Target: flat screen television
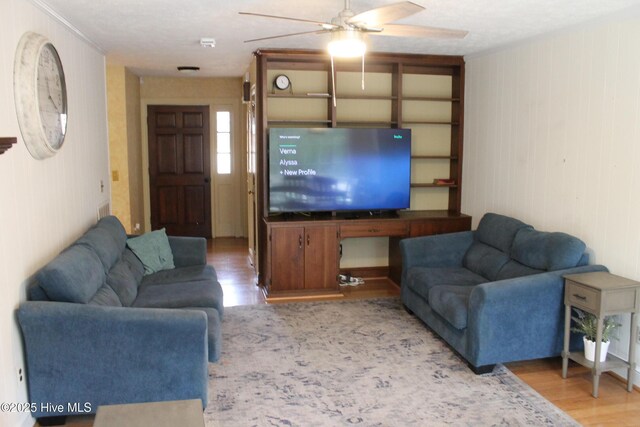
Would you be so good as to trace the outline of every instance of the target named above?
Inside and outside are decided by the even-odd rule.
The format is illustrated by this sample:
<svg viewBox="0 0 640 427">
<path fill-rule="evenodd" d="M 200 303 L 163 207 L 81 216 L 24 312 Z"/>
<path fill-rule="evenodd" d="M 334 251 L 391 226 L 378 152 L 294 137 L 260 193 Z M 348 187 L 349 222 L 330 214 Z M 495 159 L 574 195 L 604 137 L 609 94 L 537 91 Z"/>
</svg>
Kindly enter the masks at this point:
<svg viewBox="0 0 640 427">
<path fill-rule="evenodd" d="M 327 128 L 274 128 L 269 128 L 269 212 L 385 211 L 409 208 L 410 200 L 411 158 L 411 129 Z"/>
</svg>

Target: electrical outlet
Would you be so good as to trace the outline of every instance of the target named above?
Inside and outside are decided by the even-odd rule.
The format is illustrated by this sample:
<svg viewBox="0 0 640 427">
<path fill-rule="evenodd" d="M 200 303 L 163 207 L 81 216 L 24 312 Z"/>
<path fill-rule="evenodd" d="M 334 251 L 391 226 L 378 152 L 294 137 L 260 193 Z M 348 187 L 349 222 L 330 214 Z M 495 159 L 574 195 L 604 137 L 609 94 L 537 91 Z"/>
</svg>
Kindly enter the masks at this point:
<svg viewBox="0 0 640 427">
<path fill-rule="evenodd" d="M 17 370 L 18 376 L 18 381 L 21 382 L 22 382 L 24 377 L 23 373 L 23 369 L 22 368 L 18 368 L 18 372 Z"/>
</svg>

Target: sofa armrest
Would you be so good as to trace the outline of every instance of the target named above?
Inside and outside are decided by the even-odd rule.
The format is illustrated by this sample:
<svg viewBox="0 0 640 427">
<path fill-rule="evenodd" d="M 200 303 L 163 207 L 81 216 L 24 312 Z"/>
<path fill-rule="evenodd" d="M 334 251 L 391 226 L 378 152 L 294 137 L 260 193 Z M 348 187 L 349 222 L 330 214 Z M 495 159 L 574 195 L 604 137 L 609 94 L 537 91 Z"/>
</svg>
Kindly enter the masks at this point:
<svg viewBox="0 0 640 427">
<path fill-rule="evenodd" d="M 606 267 L 599 265 L 589 265 L 493 282 L 477 285 L 471 293 L 468 306 L 467 341 L 469 361 L 476 366 L 480 366 L 512 361 L 555 356 L 562 350 L 564 331 L 564 282 L 563 275 L 596 271 L 607 271 Z"/>
<path fill-rule="evenodd" d="M 62 413 L 49 413 L 40 409 L 31 415 L 37 417 L 67 415 L 76 413 L 69 403 L 80 402 L 79 409 L 84 410 L 84 403 L 90 404 L 92 412 L 96 412 L 98 405 L 200 398 L 206 406 L 208 372 L 207 321 L 206 314 L 201 311 L 110 307 L 68 303 L 35 301 L 21 303 L 17 315 L 24 339 L 30 402 L 49 402 L 65 406 Z"/>
<path fill-rule="evenodd" d="M 205 238 L 196 237 L 168 236 L 170 246 L 173 254 L 175 267 L 183 267 L 197 265 L 203 265 L 207 263 L 206 257 L 207 255 L 207 243 Z"/>
<path fill-rule="evenodd" d="M 473 241 L 474 231 L 464 231 L 453 233 L 417 237 L 400 240 L 401 255 L 402 253 L 403 271 L 413 267 L 460 267 L 465 254 Z"/>
</svg>

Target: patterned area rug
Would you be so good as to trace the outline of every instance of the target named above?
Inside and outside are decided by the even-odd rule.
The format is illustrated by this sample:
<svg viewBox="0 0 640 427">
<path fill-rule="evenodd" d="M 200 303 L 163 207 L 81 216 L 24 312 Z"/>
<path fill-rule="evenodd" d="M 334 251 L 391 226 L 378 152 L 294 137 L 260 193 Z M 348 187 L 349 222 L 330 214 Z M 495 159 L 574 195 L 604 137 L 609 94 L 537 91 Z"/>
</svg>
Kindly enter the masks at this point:
<svg viewBox="0 0 640 427">
<path fill-rule="evenodd" d="M 209 402 L 205 412 L 207 426 L 364 426 L 578 426 L 576 422 L 529 387 L 503 366 L 498 365 L 492 374 L 477 376 L 441 341 L 416 318 L 405 312 L 397 298 L 346 302 L 329 302 L 233 307 L 226 309 L 223 325 L 223 352 L 220 362 L 209 365 Z"/>
</svg>

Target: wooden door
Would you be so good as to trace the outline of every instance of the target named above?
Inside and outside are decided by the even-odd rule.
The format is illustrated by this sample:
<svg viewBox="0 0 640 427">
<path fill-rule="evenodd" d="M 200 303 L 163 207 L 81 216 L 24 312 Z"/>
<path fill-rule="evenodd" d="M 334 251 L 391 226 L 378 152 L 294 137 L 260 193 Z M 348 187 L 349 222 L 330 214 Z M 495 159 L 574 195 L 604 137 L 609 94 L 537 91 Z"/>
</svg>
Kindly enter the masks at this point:
<svg viewBox="0 0 640 427">
<path fill-rule="evenodd" d="M 338 249 L 339 245 L 338 228 L 336 225 L 324 225 L 320 226 L 309 226 L 305 227 L 305 248 L 304 289 L 309 290 L 334 290 L 338 289 Z"/>
<path fill-rule="evenodd" d="M 168 234 L 173 235 L 211 237 L 210 136 L 208 106 L 175 106 L 148 106 L 149 168 L 151 223 L 152 229 L 166 228 Z"/>
<path fill-rule="evenodd" d="M 304 250 L 304 227 L 272 227 L 269 231 L 270 241 L 270 277 L 269 292 L 296 290 L 304 288 L 305 267 L 304 262 L 305 257 Z"/>
<path fill-rule="evenodd" d="M 248 231 L 249 253 L 250 262 L 257 271 L 258 244 L 257 239 L 258 220 L 259 216 L 257 209 L 256 186 L 257 160 L 257 145 L 255 103 L 255 98 L 256 94 L 254 85 L 251 91 L 251 101 L 247 113 L 247 166 L 247 217 Z"/>
</svg>

